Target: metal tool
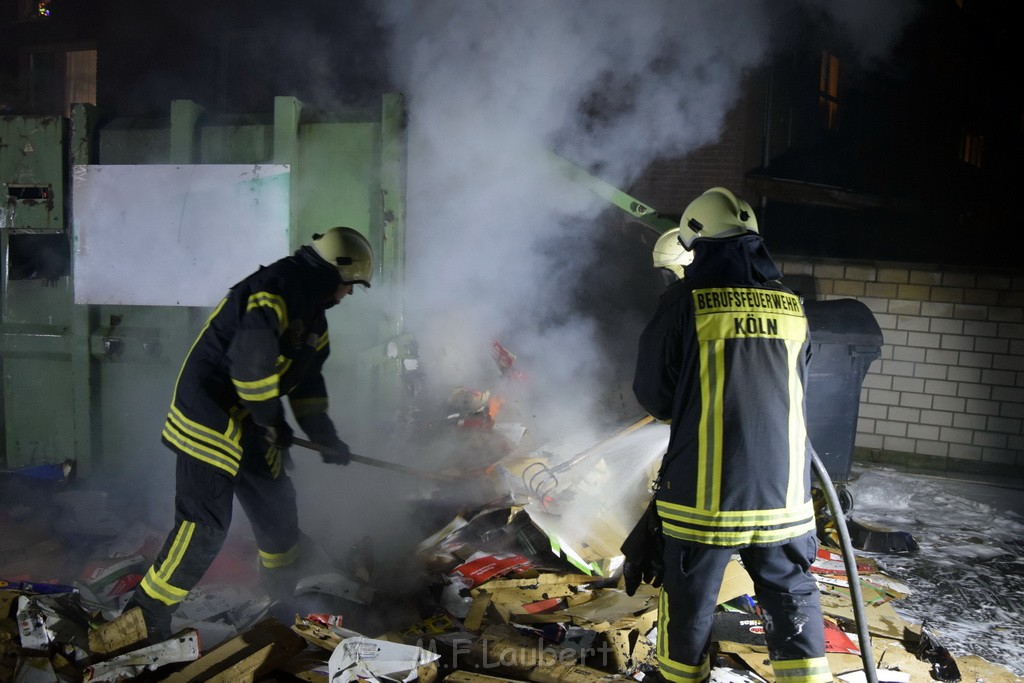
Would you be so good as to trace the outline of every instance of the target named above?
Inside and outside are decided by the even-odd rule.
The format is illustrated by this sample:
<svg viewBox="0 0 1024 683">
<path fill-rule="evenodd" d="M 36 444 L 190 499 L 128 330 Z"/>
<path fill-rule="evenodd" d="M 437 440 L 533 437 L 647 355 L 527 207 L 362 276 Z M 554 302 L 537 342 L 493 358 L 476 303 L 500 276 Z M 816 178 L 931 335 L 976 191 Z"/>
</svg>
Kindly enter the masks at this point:
<svg viewBox="0 0 1024 683">
<path fill-rule="evenodd" d="M 450 481 L 451 477 L 439 473 L 407 466 L 362 455 L 350 454 L 349 458 L 350 462 L 355 462 L 379 468 L 403 473 L 413 476 L 439 480 Z M 324 454 L 332 455 L 335 451 L 323 445 L 293 436 L 292 444 Z"/>
<path fill-rule="evenodd" d="M 588 189 L 598 196 L 616 206 L 658 234 L 679 227 L 679 217 L 661 213 L 630 195 L 589 173 L 570 161 L 549 150 L 544 150 L 552 163 L 565 177 Z"/>
<path fill-rule="evenodd" d="M 608 438 L 579 453 L 571 459 L 554 467 L 548 467 L 545 463 L 536 462 L 529 465 L 522 471 L 522 480 L 525 487 L 542 502 L 546 501 L 550 493 L 556 489 L 558 485 L 557 475 L 565 472 L 579 464 L 610 443 L 655 420 L 652 416 L 648 415 L 638 421 L 614 434 Z"/>
</svg>

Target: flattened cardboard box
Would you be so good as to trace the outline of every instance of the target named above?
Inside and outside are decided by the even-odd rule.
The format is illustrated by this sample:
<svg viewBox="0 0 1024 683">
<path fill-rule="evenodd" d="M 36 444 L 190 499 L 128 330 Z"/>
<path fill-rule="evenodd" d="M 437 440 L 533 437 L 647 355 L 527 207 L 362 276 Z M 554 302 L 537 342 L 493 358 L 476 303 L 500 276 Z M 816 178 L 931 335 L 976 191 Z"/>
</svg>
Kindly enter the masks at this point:
<svg viewBox="0 0 1024 683">
<path fill-rule="evenodd" d="M 864 606 L 864 610 L 869 633 L 874 636 L 896 640 L 902 640 L 910 633 L 920 633 L 920 627 L 904 620 L 899 617 L 891 603 L 885 602 L 878 604 L 868 604 Z M 854 615 L 851 601 L 848 597 L 830 589 L 826 585 L 821 592 L 821 606 L 825 615 L 844 619 L 848 622 L 854 622 Z"/>
<path fill-rule="evenodd" d="M 600 578 L 581 574 L 565 574 L 543 573 L 533 577 L 516 579 L 493 579 L 473 589 L 473 602 L 467 615 L 463 622 L 465 627 L 472 631 L 480 631 L 488 608 L 493 604 L 499 615 L 506 622 L 512 614 L 529 614 L 529 610 L 523 608 L 524 604 L 548 597 L 565 597 L 580 593 L 586 584 L 600 580 Z"/>
<path fill-rule="evenodd" d="M 445 679 L 446 682 L 455 683 L 527 683 L 525 679 L 518 679 L 503 677 L 492 676 L 465 671 L 457 670 L 448 675 Z"/>
<path fill-rule="evenodd" d="M 246 632 L 219 645 L 202 657 L 162 680 L 168 683 L 193 683 L 199 681 L 217 681 L 223 683 L 238 681 L 252 681 L 261 674 L 271 671 L 280 664 L 292 658 L 304 649 L 306 641 L 273 618 L 267 618 Z"/>
<path fill-rule="evenodd" d="M 0 590 L 0 619 L 15 618 L 15 609 L 20 593 L 12 590 Z"/>
<path fill-rule="evenodd" d="M 123 613 L 109 622 L 89 631 L 89 648 L 92 653 L 102 655 L 116 652 L 140 642 L 146 638 L 147 632 L 143 617 L 141 608 L 135 607 Z"/>
<path fill-rule="evenodd" d="M 460 669 L 489 670 L 495 674 L 511 676 L 536 683 L 597 683 L 615 680 L 635 681 L 629 678 L 565 660 L 572 658 L 573 653 L 564 654 L 556 648 L 539 647 L 536 639 L 526 638 L 505 626 L 489 628 L 483 639 L 473 645 L 467 656 L 466 666 L 460 665 Z"/>
<path fill-rule="evenodd" d="M 883 641 L 873 645 L 874 660 L 877 669 L 887 668 L 909 673 L 912 681 L 931 681 L 930 666 L 926 663 L 918 660 L 896 641 Z M 774 674 L 769 661 L 766 647 L 749 645 L 726 641 L 722 641 L 717 644 L 720 651 L 737 656 L 753 671 L 767 680 L 774 680 Z M 827 653 L 826 658 L 833 676 L 863 670 L 863 661 L 859 655 L 832 653 Z"/>
<path fill-rule="evenodd" d="M 975 655 L 969 655 L 962 657 L 957 657 L 956 661 L 963 681 L 984 681 L 987 683 L 1018 682 L 1022 679 L 1004 666 L 990 662 Z"/>
<path fill-rule="evenodd" d="M 622 590 L 612 588 L 595 591 L 593 599 L 563 611 L 576 624 L 593 624 L 619 621 L 644 613 L 657 606 L 658 596 L 658 591 L 645 584 L 642 591 L 639 587 L 634 596 L 629 596 Z"/>
<path fill-rule="evenodd" d="M 743 595 L 754 596 L 754 587 L 753 582 L 743 566 L 737 559 L 733 558 L 727 564 L 718 596 L 717 605 Z"/>
<path fill-rule="evenodd" d="M 310 644 L 331 652 L 340 644 L 342 637 L 334 631 L 331 627 L 316 623 L 296 615 L 295 622 L 291 627 L 292 631 L 304 639 Z"/>
<path fill-rule="evenodd" d="M 658 612 L 656 608 L 629 619 L 625 619 L 614 623 L 595 626 L 609 649 L 615 668 L 621 673 L 635 668 L 642 663 L 657 666 L 654 646 L 647 638 L 657 620 Z"/>
</svg>

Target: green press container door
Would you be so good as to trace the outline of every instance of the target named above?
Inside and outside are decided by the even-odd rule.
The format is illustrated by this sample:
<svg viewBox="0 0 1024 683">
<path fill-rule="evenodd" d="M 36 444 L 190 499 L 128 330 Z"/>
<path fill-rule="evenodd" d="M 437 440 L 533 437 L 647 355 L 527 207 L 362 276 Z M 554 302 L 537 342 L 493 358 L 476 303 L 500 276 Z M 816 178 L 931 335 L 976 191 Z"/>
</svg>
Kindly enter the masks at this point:
<svg viewBox="0 0 1024 683">
<path fill-rule="evenodd" d="M 403 283 L 405 199 L 404 102 L 399 94 L 388 93 L 377 110 L 311 114 L 293 97 L 277 97 L 267 114 L 225 117 L 187 100 L 171 101 L 168 116 L 125 118 L 89 105 L 75 105 L 70 121 L 57 117 L 5 117 L 0 123 L 0 175 L 4 202 L 0 218 L 0 247 L 7 256 L 13 238 L 17 248 L 34 247 L 39 238 L 70 251 L 68 270 L 54 278 L 36 278 L 13 272 L 4 258 L 0 302 L 0 366 L 5 380 L 0 413 L 4 435 L 0 465 L 7 467 L 75 459 L 82 475 L 99 470 L 114 471 L 167 457 L 159 438 L 181 362 L 212 309 L 131 299 L 129 304 L 114 304 L 115 298 L 76 297 L 75 258 L 92 263 L 77 235 L 73 186 L 67 180 L 98 166 L 137 166 L 142 177 L 150 177 L 145 166 L 274 165 L 286 169 L 279 179 L 289 185 L 285 242 L 293 249 L 308 242 L 314 231 L 345 224 L 364 232 L 373 246 L 378 262 L 371 291 L 360 291 L 330 313 L 333 352 L 325 372 L 331 392 L 331 412 L 344 427 L 347 400 L 378 406 L 385 416 L 401 401 L 401 370 L 405 350 L 414 346 L 402 326 L 400 288 Z M 111 266 L 124 274 L 124 283 L 147 276 L 146 263 L 111 256 Z M 92 208 L 91 229 L 132 230 L 139 222 L 96 221 L 99 210 Z M 260 264 L 231 263 L 241 277 Z M 79 294 L 87 293 L 89 281 L 83 269 Z M 130 197 L 108 202 L 115 213 Z M 238 198 L 225 191 L 223 207 Z M 105 212 L 107 195 L 97 195 Z"/>
<path fill-rule="evenodd" d="M 2 418 L 3 435 L 0 465 L 11 468 L 46 462 L 57 462 L 75 457 L 75 425 L 72 390 L 74 373 L 73 358 L 71 287 L 67 263 L 69 244 L 65 230 L 65 121 L 60 117 L 0 116 L 0 277 L 0 371 L 3 375 Z"/>
<path fill-rule="evenodd" d="M 65 125 L 64 120 L 58 117 L 0 116 L 0 189 L 2 193 L 0 209 L 0 229 L 62 230 L 65 226 L 64 159 L 63 148 Z"/>
<path fill-rule="evenodd" d="M 313 233 L 330 227 L 342 225 L 357 229 L 368 238 L 377 256 L 382 250 L 379 223 L 379 203 L 380 183 L 377 157 L 380 126 L 374 123 L 313 123 L 300 126 L 298 160 L 292 169 L 293 181 L 293 232 L 301 244 L 307 243 Z M 345 324 L 331 326 L 332 346 L 351 348 L 364 348 L 377 344 L 375 324 Z M 360 317 L 358 305 L 350 306 L 357 299 L 373 295 L 373 289 L 366 293 L 358 292 L 343 304 L 345 318 Z"/>
</svg>

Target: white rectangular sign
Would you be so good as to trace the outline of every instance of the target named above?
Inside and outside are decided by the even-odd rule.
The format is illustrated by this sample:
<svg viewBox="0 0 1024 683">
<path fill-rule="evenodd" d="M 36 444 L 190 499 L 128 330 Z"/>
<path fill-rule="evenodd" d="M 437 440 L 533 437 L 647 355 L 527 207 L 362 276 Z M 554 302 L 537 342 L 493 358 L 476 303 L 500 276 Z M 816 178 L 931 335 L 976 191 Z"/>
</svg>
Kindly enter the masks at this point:
<svg viewBox="0 0 1024 683">
<path fill-rule="evenodd" d="M 286 165 L 197 165 L 80 165 L 73 167 L 72 204 L 74 298 L 76 304 L 111 304 L 214 307 L 230 287 L 251 272 L 289 254 L 290 167 Z"/>
</svg>

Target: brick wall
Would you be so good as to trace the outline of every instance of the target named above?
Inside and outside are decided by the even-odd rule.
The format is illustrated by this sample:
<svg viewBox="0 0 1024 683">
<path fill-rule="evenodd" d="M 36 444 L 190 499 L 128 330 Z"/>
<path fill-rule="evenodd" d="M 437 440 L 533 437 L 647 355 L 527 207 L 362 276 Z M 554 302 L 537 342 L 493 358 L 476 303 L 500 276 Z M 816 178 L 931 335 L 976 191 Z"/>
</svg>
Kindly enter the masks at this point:
<svg viewBox="0 0 1024 683">
<path fill-rule="evenodd" d="M 714 142 L 701 147 L 680 158 L 666 158 L 653 161 L 644 172 L 628 190 L 631 195 L 663 212 L 680 214 L 689 203 L 711 187 L 723 186 L 742 194 L 744 169 L 751 164 L 745 147 L 751 143 L 744 137 L 743 119 L 747 111 L 745 106 L 737 106 L 727 114 L 724 127 L 718 139 Z"/>
<path fill-rule="evenodd" d="M 923 265 L 876 263 L 872 264 L 779 257 L 787 284 L 816 299 L 853 298 L 863 302 L 873 313 L 883 333 L 882 356 L 871 364 L 861 392 L 855 459 L 965 472 L 1024 473 L 1024 274 L 990 272 Z"/>
</svg>

